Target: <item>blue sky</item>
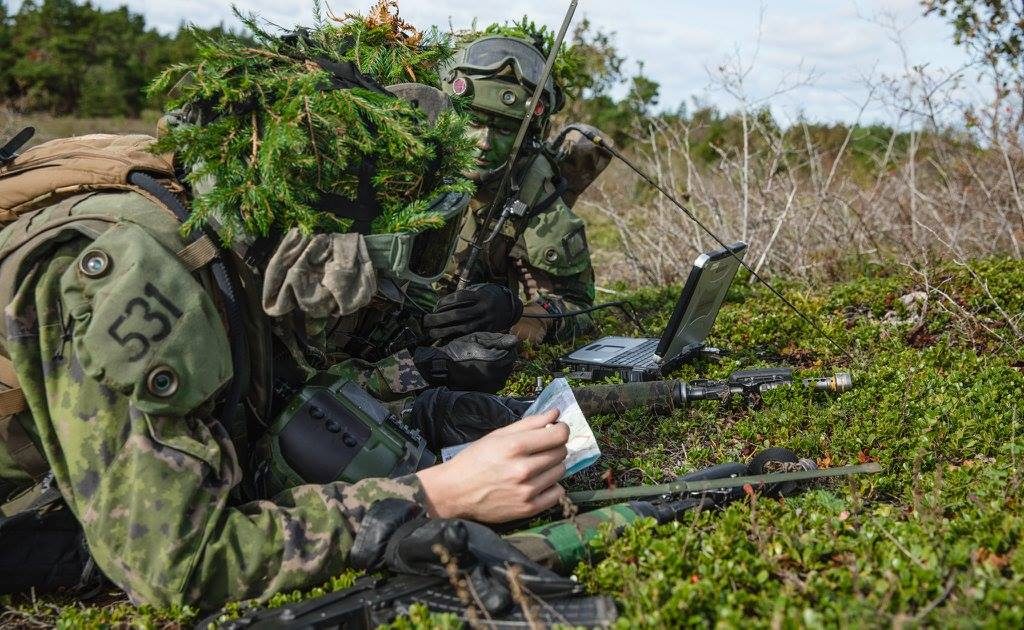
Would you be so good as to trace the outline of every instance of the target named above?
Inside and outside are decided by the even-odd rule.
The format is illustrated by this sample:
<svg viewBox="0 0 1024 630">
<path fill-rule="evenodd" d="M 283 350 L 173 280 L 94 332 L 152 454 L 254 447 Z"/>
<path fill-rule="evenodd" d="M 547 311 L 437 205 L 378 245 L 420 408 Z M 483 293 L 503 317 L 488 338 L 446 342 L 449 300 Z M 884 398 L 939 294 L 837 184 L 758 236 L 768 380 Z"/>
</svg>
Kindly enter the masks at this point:
<svg viewBox="0 0 1024 630">
<path fill-rule="evenodd" d="M 642 59 L 647 74 L 662 85 L 661 106 L 668 109 L 697 98 L 730 108 L 735 101 L 710 83 L 709 73 L 738 52 L 748 61 L 756 54 L 756 64 L 748 79 L 749 98 L 755 101 L 773 93 L 781 81 L 802 68 L 815 74 L 813 83 L 772 99 L 776 114 L 789 119 L 801 113 L 817 121 L 854 120 L 868 93 L 863 77 L 897 73 L 904 66 L 899 48 L 890 39 L 890 33 L 876 22 L 894 20 L 903 30 L 902 35 L 910 62 L 937 68 L 957 68 L 965 63 L 965 55 L 951 44 L 950 28 L 936 17 L 922 18 L 919 0 L 725 0 L 714 2 L 691 0 L 580 0 L 577 20 L 586 15 L 596 27 L 616 33 L 616 41 L 632 65 Z M 557 28 L 568 2 L 547 0 L 519 0 L 489 4 L 479 0 L 400 0 L 402 15 L 415 24 L 464 27 L 476 17 L 482 24 L 526 15 Z M 132 10 L 144 14 L 150 24 L 162 30 L 174 30 L 183 20 L 206 26 L 221 23 L 234 24 L 229 2 L 194 0 L 94 0 L 94 4 L 111 7 L 127 3 Z M 313 0 L 236 0 L 240 9 L 254 11 L 282 27 L 309 22 Z M 328 4 L 335 14 L 367 10 L 372 0 L 334 0 Z M 869 121 L 890 122 L 884 112 L 871 106 L 864 117 Z"/>
</svg>

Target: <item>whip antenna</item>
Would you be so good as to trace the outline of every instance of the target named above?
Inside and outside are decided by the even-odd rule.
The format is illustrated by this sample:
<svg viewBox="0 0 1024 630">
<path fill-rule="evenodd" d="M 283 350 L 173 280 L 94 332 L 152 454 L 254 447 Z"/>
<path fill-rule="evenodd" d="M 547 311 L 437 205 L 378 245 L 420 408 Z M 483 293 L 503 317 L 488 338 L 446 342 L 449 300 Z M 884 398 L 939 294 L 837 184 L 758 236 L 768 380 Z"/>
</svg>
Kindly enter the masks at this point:
<svg viewBox="0 0 1024 630">
<path fill-rule="evenodd" d="M 571 0 L 570 4 L 554 43 L 528 105 L 526 114 L 519 129 L 494 199 L 489 206 L 482 228 L 470 245 L 470 251 L 459 273 L 457 289 L 465 289 L 469 282 L 469 275 L 483 247 L 490 244 L 499 233 L 510 217 L 525 214 L 527 209 L 523 203 L 517 199 L 512 200 L 504 206 L 498 222 L 490 234 L 484 240 L 480 240 L 493 218 L 497 204 L 502 202 L 510 187 L 514 193 L 518 191 L 518 186 L 511 183 L 516 162 L 531 124 L 537 113 L 537 106 L 543 95 L 544 89 L 578 4 L 578 0 Z"/>
<path fill-rule="evenodd" d="M 672 194 L 643 171 L 614 146 L 604 141 L 602 136 L 586 128 L 575 125 L 571 128 L 581 133 L 597 146 L 601 147 L 625 164 L 641 178 L 660 192 L 692 220 L 719 245 L 727 251 L 744 268 L 758 281 L 770 291 L 805 322 L 811 326 L 821 338 L 825 339 L 836 349 L 854 363 L 853 358 L 847 350 L 837 342 L 815 321 L 803 312 L 759 274 L 740 257 L 718 236 L 699 219 Z"/>
</svg>

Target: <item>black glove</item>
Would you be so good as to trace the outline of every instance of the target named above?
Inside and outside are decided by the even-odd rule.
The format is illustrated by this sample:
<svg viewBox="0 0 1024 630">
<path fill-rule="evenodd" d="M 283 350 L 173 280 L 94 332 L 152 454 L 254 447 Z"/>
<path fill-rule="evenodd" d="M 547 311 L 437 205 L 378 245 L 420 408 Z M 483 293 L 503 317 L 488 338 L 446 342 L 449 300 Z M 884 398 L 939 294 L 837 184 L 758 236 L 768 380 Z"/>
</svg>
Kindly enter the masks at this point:
<svg viewBox="0 0 1024 630">
<path fill-rule="evenodd" d="M 523 302 L 507 286 L 492 284 L 477 284 L 442 297 L 438 302 L 433 313 L 424 316 L 423 325 L 430 337 L 434 339 L 451 339 L 474 332 L 507 332 L 510 328 L 522 316 Z"/>
<path fill-rule="evenodd" d="M 439 453 L 442 448 L 459 445 L 476 440 L 493 431 L 520 419 L 530 404 L 515 399 L 477 392 L 452 391 L 443 387 L 424 391 L 414 401 L 411 412 L 406 420 L 407 424 L 422 434 L 432 452 Z"/>
<path fill-rule="evenodd" d="M 514 335 L 495 333 L 473 333 L 452 341 L 441 347 L 419 347 L 415 349 L 413 357 L 414 364 L 429 384 L 438 386 L 442 385 L 461 390 L 496 392 L 502 388 L 514 368 L 517 356 L 516 347 L 519 339 Z"/>
<path fill-rule="evenodd" d="M 427 519 L 419 505 L 400 499 L 390 498 L 375 503 L 364 516 L 350 554 L 353 568 L 375 571 L 385 569 L 396 572 L 417 575 L 447 576 L 446 568 L 435 551 L 436 546 L 442 547 L 467 577 L 481 604 L 491 614 L 501 614 L 514 603 L 510 592 L 509 569 L 511 565 L 519 566 L 518 581 L 525 590 L 543 599 L 565 597 L 580 592 L 579 585 L 534 562 L 485 525 L 459 519 Z"/>
</svg>

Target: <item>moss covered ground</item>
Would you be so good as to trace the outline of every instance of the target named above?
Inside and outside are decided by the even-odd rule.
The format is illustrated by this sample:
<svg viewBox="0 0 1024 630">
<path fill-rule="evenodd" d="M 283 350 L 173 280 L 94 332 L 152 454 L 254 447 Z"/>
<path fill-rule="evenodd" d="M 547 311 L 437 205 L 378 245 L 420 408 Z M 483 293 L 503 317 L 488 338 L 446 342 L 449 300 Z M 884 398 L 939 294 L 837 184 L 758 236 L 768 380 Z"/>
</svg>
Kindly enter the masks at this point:
<svg viewBox="0 0 1024 630">
<path fill-rule="evenodd" d="M 688 515 L 681 523 L 657 526 L 647 521 L 629 529 L 617 540 L 600 540 L 593 551 L 603 559 L 577 568 L 577 575 L 591 592 L 612 595 L 620 605 L 620 627 L 755 627 L 1024 626 L 1024 491 L 1021 399 L 1024 395 L 1024 262 L 998 259 L 932 268 L 927 275 L 866 269 L 860 279 L 828 286 L 788 285 L 783 289 L 800 307 L 816 315 L 852 357 L 830 347 L 766 291 L 737 281 L 715 326 L 711 342 L 727 351 L 719 361 L 699 360 L 672 376 L 719 378 L 744 367 L 790 365 L 806 376 L 852 370 L 856 389 L 843 395 L 815 394 L 794 388 L 769 391 L 760 405 L 701 403 L 662 418 L 642 409 L 591 419 L 605 457 L 592 469 L 571 481 L 572 487 L 599 487 L 607 470 L 620 485 L 659 482 L 708 464 L 745 458 L 765 447 L 786 446 L 826 467 L 878 460 L 882 474 L 830 482 L 783 501 L 752 498 L 721 511 Z M 18 603 L 3 620 L 94 626 L 132 624 L 150 628 L 191 622 L 191 611 L 136 610 L 124 605 L 81 607 L 38 601 Z M 628 293 L 648 331 L 659 331 L 669 316 L 678 286 Z M 563 348 L 528 349 L 510 391 L 526 392 Z M 628 319 L 613 311 L 600 316 L 602 332 L 639 333 Z M 428 627 L 443 620 L 420 615 L 399 627 Z"/>
</svg>

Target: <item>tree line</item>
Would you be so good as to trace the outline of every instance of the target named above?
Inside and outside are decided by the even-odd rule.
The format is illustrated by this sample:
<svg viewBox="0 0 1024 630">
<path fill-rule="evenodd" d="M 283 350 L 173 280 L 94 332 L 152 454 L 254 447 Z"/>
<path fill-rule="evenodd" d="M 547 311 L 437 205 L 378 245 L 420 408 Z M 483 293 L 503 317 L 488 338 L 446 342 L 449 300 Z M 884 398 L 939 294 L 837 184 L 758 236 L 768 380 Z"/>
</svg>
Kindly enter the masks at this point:
<svg viewBox="0 0 1024 630">
<path fill-rule="evenodd" d="M 127 7 L 105 10 L 88 2 L 80 3 L 73 0 L 25 0 L 16 12 L 10 10 L 7 0 L 0 0 L 0 105 L 22 112 L 44 112 L 56 115 L 72 115 L 85 117 L 118 116 L 136 117 L 145 109 L 159 109 L 163 103 L 145 98 L 143 87 L 167 65 L 192 58 L 195 54 L 194 38 L 183 25 L 171 36 L 147 27 L 143 16 L 129 11 Z"/>
<path fill-rule="evenodd" d="M 110 10 L 75 0 L 24 0 L 16 11 L 9 10 L 9 0 L 0 0 L 0 107 L 24 113 L 44 113 L 85 117 L 136 117 L 146 110 L 162 110 L 163 96 L 146 97 L 144 87 L 168 65 L 193 60 L 196 55 L 195 37 L 184 23 L 172 34 L 163 34 L 146 25 L 145 18 L 124 6 Z M 575 53 L 565 81 L 575 86 L 575 98 L 558 120 L 582 120 L 596 125 L 623 146 L 645 138 L 653 123 L 686 121 L 694 130 L 694 155 L 702 162 L 713 163 L 728 156 L 738 144 L 741 126 L 736 115 L 703 105 L 691 110 L 682 105 L 674 111 L 659 111 L 660 85 L 645 74 L 642 62 L 630 73 L 626 58 L 618 51 L 614 34 L 599 29 L 585 19 L 575 26 L 569 41 Z M 1020 90 L 1020 44 L 1024 27 L 1019 0 L 921 0 L 925 12 L 938 14 L 954 27 L 955 42 L 995 65 L 1000 62 L 1016 70 L 1017 86 Z M 891 134 L 890 128 L 868 127 L 856 130 L 851 139 L 853 156 L 863 153 L 865 162 Z M 842 146 L 849 127 L 841 125 L 810 125 L 810 132 L 826 146 Z M 769 110 L 757 114 L 768 127 L 776 127 Z M 223 26 L 206 30 L 210 35 L 230 32 Z M 519 26 L 538 29 L 524 17 Z"/>
</svg>

